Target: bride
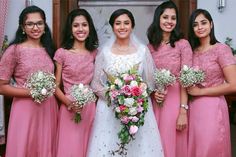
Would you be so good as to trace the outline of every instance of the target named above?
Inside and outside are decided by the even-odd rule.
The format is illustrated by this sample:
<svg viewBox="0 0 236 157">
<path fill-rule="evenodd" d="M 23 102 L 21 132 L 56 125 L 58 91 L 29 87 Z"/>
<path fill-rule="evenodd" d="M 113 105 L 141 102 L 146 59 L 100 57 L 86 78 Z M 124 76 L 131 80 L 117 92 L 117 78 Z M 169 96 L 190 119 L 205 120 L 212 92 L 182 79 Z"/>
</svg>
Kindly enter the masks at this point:
<svg viewBox="0 0 236 157">
<path fill-rule="evenodd" d="M 135 65 L 139 64 L 139 73 L 147 84 L 149 88 L 154 89 L 153 73 L 154 69 L 154 65 L 150 54 L 146 46 L 139 42 L 132 33 L 135 23 L 134 18 L 131 12 L 125 9 L 118 9 L 112 13 L 109 22 L 113 29 L 115 37 L 111 38 L 103 47 L 96 58 L 94 78 L 91 85 L 95 92 L 99 97 L 97 105 L 96 113 L 87 154 L 88 157 L 102 157 L 119 156 L 116 154 L 111 154 L 112 150 L 116 150 L 118 147 L 119 140 L 117 135 L 121 127 L 120 120 L 116 119 L 112 107 L 108 107 L 108 103 L 105 98 L 106 84 L 106 76 L 103 72 L 116 76 L 127 71 Z M 145 116 L 145 121 L 143 126 L 141 126 L 135 136 L 135 140 L 131 140 L 127 146 L 127 157 L 163 157 L 163 150 L 161 144 L 158 127 L 157 127 L 150 99 L 148 111 Z"/>
</svg>

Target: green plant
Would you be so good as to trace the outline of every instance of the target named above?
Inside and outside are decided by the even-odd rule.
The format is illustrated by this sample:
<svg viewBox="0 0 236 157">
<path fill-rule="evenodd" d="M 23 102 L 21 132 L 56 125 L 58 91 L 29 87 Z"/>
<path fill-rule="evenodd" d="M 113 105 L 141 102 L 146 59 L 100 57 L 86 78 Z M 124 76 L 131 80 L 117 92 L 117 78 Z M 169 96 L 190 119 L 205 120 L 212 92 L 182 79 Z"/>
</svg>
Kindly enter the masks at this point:
<svg viewBox="0 0 236 157">
<path fill-rule="evenodd" d="M 226 39 L 225 44 L 229 46 L 231 49 L 233 54 L 236 55 L 236 48 L 235 50 L 232 46 L 232 41 L 233 39 L 229 37 L 226 37 Z"/>
</svg>

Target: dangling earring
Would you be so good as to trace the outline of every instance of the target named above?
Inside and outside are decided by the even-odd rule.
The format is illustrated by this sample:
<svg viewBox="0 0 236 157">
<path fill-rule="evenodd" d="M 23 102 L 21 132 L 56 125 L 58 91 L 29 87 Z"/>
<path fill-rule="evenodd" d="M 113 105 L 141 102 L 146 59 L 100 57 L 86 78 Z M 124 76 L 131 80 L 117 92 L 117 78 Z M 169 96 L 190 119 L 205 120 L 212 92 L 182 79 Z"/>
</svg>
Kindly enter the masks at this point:
<svg viewBox="0 0 236 157">
<path fill-rule="evenodd" d="M 25 32 L 23 30 L 22 34 L 25 35 Z"/>
</svg>

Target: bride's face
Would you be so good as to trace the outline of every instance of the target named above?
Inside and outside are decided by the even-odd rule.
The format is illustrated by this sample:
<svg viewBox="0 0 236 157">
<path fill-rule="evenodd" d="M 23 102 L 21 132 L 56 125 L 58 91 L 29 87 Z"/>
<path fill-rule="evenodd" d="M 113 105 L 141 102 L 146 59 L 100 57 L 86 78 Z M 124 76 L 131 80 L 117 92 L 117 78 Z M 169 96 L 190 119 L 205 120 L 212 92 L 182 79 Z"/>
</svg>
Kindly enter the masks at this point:
<svg viewBox="0 0 236 157">
<path fill-rule="evenodd" d="M 113 28 L 114 33 L 118 39 L 125 39 L 129 38 L 130 35 L 132 31 L 132 23 L 130 19 L 127 14 L 124 14 L 119 16 L 115 19 L 114 23 Z"/>
</svg>

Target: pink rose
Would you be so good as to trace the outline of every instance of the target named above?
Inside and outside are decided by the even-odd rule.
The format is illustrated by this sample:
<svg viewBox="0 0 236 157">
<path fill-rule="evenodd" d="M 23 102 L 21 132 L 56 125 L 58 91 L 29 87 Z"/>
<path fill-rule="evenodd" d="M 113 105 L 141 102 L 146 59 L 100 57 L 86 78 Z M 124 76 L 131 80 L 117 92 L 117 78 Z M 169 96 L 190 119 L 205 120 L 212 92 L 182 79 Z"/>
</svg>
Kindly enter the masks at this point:
<svg viewBox="0 0 236 157">
<path fill-rule="evenodd" d="M 128 85 L 124 85 L 126 86 L 122 87 L 122 91 L 124 94 L 129 96 L 130 94 L 131 96 L 131 91 L 129 86 Z"/>
<path fill-rule="evenodd" d="M 144 101 L 142 98 L 138 98 L 137 101 L 137 103 L 141 105 Z"/>
<path fill-rule="evenodd" d="M 122 116 L 124 117 L 120 117 L 122 118 L 120 119 L 122 123 L 127 124 L 129 124 L 127 123 L 131 120 L 126 116 Z"/>
<path fill-rule="evenodd" d="M 141 87 L 140 89 L 138 86 L 135 86 L 131 88 L 131 94 L 134 96 L 140 96 L 142 93 Z"/>
<path fill-rule="evenodd" d="M 136 133 L 137 133 L 138 129 L 139 128 L 135 125 L 131 125 L 129 131 L 130 134 L 133 135 Z"/>
</svg>

